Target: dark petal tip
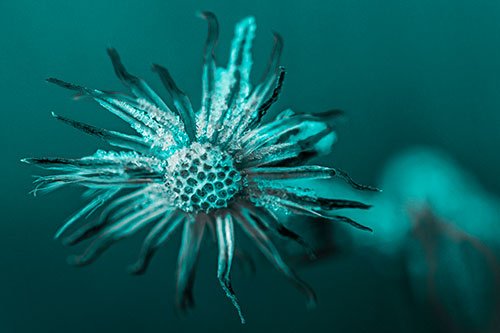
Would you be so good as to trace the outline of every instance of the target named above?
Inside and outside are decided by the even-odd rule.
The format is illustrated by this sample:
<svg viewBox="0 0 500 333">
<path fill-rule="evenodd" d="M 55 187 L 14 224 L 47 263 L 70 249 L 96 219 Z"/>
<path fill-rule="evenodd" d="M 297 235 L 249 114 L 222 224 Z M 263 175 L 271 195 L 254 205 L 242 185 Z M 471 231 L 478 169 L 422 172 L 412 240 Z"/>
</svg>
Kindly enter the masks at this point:
<svg viewBox="0 0 500 333">
<path fill-rule="evenodd" d="M 127 267 L 127 272 L 132 275 L 141 275 L 145 273 L 146 270 L 143 264 L 142 266 L 141 263 L 137 262 L 133 264 L 132 264 Z"/>
<path fill-rule="evenodd" d="M 316 261 L 318 259 L 318 255 L 316 253 L 314 249 L 310 248 L 306 250 L 308 256 L 311 261 Z"/>
<path fill-rule="evenodd" d="M 271 32 L 274 38 L 282 43 L 283 42 L 283 38 L 282 37 L 277 31 L 273 30 L 271 30 Z"/>
<path fill-rule="evenodd" d="M 89 262 L 82 260 L 81 256 L 75 255 L 70 255 L 72 256 L 68 256 L 67 261 L 68 264 L 72 266 L 79 267 L 84 266 L 89 263 Z"/>
<path fill-rule="evenodd" d="M 378 192 L 382 192 L 384 191 L 380 189 L 375 187 L 370 186 L 366 186 L 366 188 L 364 189 L 371 191 Z"/>
<path fill-rule="evenodd" d="M 311 295 L 308 298 L 306 305 L 307 309 L 312 310 L 316 308 L 317 304 L 317 297 L 315 293 L 311 291 Z"/>
<path fill-rule="evenodd" d="M 69 237 L 66 237 L 62 238 L 61 243 L 65 246 L 72 246 L 77 244 L 78 242 L 79 241 L 75 240 L 68 236 Z M 57 235 L 53 238 L 58 239 L 59 239 L 58 235 Z"/>
<path fill-rule="evenodd" d="M 204 19 L 210 18 L 215 18 L 215 14 L 213 12 L 207 11 L 198 11 L 196 14 L 197 17 Z"/>
<path fill-rule="evenodd" d="M 84 87 L 69 83 L 59 79 L 55 78 L 47 78 L 46 81 L 50 83 L 55 84 L 59 86 L 70 90 L 78 91 L 82 92 L 85 88 Z"/>
<path fill-rule="evenodd" d="M 70 84 L 66 82 L 56 78 L 47 78 L 46 81 L 47 82 L 54 84 L 65 86 L 69 85 Z"/>
</svg>

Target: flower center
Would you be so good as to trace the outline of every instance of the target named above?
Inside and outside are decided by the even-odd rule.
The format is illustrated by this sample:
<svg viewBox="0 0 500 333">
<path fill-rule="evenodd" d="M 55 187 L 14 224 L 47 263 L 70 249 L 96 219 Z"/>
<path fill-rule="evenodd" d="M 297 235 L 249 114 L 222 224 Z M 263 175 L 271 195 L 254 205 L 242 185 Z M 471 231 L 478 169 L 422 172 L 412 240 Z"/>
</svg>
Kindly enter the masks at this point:
<svg viewBox="0 0 500 333">
<path fill-rule="evenodd" d="M 208 212 L 215 209 L 226 207 L 228 203 L 240 188 L 241 175 L 235 169 L 230 155 L 209 144 L 202 144 L 195 142 L 190 146 L 177 151 L 167 159 L 167 164 L 165 176 L 165 184 L 171 189 L 174 202 L 175 205 L 186 212 L 192 212 L 196 213 L 201 211 Z"/>
</svg>

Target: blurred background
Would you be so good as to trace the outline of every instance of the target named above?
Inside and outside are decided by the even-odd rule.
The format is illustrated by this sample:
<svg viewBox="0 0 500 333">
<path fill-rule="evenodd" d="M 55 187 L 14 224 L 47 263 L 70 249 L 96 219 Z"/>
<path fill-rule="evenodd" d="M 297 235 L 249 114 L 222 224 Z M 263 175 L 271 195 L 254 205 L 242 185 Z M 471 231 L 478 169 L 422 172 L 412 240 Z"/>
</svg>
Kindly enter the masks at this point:
<svg viewBox="0 0 500 333">
<path fill-rule="evenodd" d="M 0 210 L 2 214 L 0 229 L 0 332 L 123 332 L 272 331 L 295 332 L 311 331 L 456 332 L 499 332 L 500 294 L 500 175 L 500 2 L 494 0 L 278 1 L 195 1 L 48 1 L 0 0 L 0 82 L 2 119 L 0 137 L 3 144 Z M 35 198 L 27 193 L 32 189 L 32 175 L 42 172 L 19 162 L 23 156 L 79 157 L 108 146 L 52 119 L 50 111 L 99 126 L 127 131 L 125 124 L 90 101 L 73 101 L 69 93 L 43 81 L 50 76 L 104 90 L 122 90 L 104 50 L 110 45 L 118 50 L 127 68 L 163 93 L 161 83 L 150 69 L 152 62 L 166 66 L 196 107 L 200 107 L 202 55 L 207 31 L 205 22 L 194 16 L 199 9 L 216 12 L 221 28 L 217 54 L 219 64 L 226 63 L 235 22 L 246 16 L 255 15 L 258 27 L 253 49 L 254 60 L 253 77 L 257 79 L 265 69 L 273 45 L 272 30 L 278 31 L 286 41 L 281 63 L 289 70 L 283 92 L 272 114 L 286 107 L 313 113 L 339 107 L 348 114 L 339 129 L 340 140 L 333 154 L 316 162 L 345 169 L 355 180 L 383 188 L 383 194 L 356 193 L 337 181 L 315 184 L 329 196 L 362 199 L 375 207 L 349 216 L 374 229 L 373 234 L 315 220 L 316 230 L 305 229 L 303 220 L 288 221 L 305 234 L 323 256 L 313 264 L 286 243 L 281 246 L 301 276 L 312 285 L 319 297 L 318 308 L 307 311 L 303 297 L 258 254 L 249 249 L 257 268 L 254 274 L 249 266 L 235 264 L 232 281 L 249 323 L 243 326 L 216 281 L 216 248 L 205 243 L 200 259 L 195 288 L 197 308 L 187 316 L 176 313 L 173 305 L 178 237 L 158 252 L 146 276 L 129 276 L 124 268 L 136 258 L 142 236 L 118 243 L 93 265 L 77 269 L 66 264 L 65 257 L 82 249 L 65 248 L 52 238 L 56 228 L 82 204 L 79 189 L 68 189 Z"/>
</svg>

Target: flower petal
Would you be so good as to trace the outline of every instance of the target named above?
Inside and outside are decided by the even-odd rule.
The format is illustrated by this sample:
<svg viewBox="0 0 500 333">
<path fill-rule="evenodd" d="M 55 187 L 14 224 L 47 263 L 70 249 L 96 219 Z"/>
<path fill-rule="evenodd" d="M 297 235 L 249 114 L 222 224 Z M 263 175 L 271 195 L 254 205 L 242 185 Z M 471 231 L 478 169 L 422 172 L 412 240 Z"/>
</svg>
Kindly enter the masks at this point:
<svg viewBox="0 0 500 333">
<path fill-rule="evenodd" d="M 249 214 L 245 214 L 245 211 L 240 211 L 235 208 L 232 211 L 233 216 L 237 219 L 238 223 L 247 234 L 254 241 L 261 251 L 278 270 L 301 291 L 306 295 L 308 307 L 314 307 L 316 303 L 316 296 L 313 290 L 295 274 L 295 273 L 284 261 L 275 246 L 266 234 L 261 230 L 253 217 Z"/>
<path fill-rule="evenodd" d="M 191 103 L 187 95 L 178 88 L 175 82 L 170 74 L 167 69 L 159 65 L 154 64 L 152 68 L 160 77 L 163 84 L 173 100 L 176 109 L 183 122 L 185 131 L 188 135 L 192 142 L 195 138 L 195 120 L 194 111 Z"/>
<path fill-rule="evenodd" d="M 76 265 L 83 265 L 88 264 L 93 261 L 110 246 L 117 241 L 131 235 L 139 230 L 146 225 L 150 223 L 171 209 L 169 206 L 166 206 L 162 203 L 154 203 L 142 209 L 115 222 L 109 226 L 102 232 L 98 236 L 87 248 L 84 253 L 78 256 L 72 256 L 68 258 L 68 263 Z"/>
<path fill-rule="evenodd" d="M 194 218 L 189 219 L 184 222 L 184 227 L 178 259 L 177 281 L 176 298 L 176 302 L 178 307 L 183 310 L 194 306 L 194 301 L 192 292 L 198 255 L 205 227 L 206 220 L 199 215 L 196 219 Z"/>
<path fill-rule="evenodd" d="M 210 12 L 202 12 L 199 16 L 207 20 L 208 24 L 208 34 L 205 46 L 202 84 L 202 105 L 201 110 L 197 115 L 196 119 L 197 133 L 197 137 L 200 138 L 206 134 L 210 112 L 216 84 L 215 76 L 216 70 L 216 64 L 214 51 L 218 41 L 219 31 L 219 25 L 216 16 Z"/>
<path fill-rule="evenodd" d="M 117 51 L 112 48 L 108 48 L 107 52 L 111 60 L 116 74 L 121 81 L 128 87 L 129 87 L 133 94 L 139 98 L 142 98 L 150 103 L 163 110 L 169 111 L 168 106 L 164 102 L 150 87 L 145 81 L 128 73 L 121 61 Z"/>
<path fill-rule="evenodd" d="M 143 138 L 137 136 L 129 135 L 118 132 L 96 127 L 64 117 L 52 113 L 52 116 L 68 125 L 73 127 L 86 133 L 97 137 L 110 144 L 111 145 L 119 147 L 137 151 L 146 154 L 151 152 L 151 145 L 146 142 Z"/>
<path fill-rule="evenodd" d="M 240 143 L 242 147 L 241 153 L 238 154 L 236 158 L 241 165 L 262 165 L 261 156 L 269 154 L 269 150 L 274 150 L 274 155 L 279 158 L 265 164 L 293 164 L 300 160 L 301 163 L 312 157 L 327 154 L 331 152 L 333 145 L 336 141 L 336 135 L 334 129 L 318 118 L 311 115 L 293 115 L 295 116 L 285 117 L 274 121 L 249 132 L 243 136 Z"/>
<path fill-rule="evenodd" d="M 168 240 L 171 235 L 184 220 L 186 215 L 178 210 L 174 210 L 161 219 L 151 230 L 146 237 L 140 252 L 139 259 L 134 264 L 129 267 L 129 271 L 134 274 L 141 274 L 145 272 L 154 254 L 159 247 Z"/>
<path fill-rule="evenodd" d="M 106 109 L 128 123 L 136 132 L 143 136 L 146 140 L 157 144 L 162 141 L 163 146 L 165 150 L 174 145 L 185 145 L 187 137 L 182 124 L 177 115 L 169 111 L 162 110 L 156 107 L 145 100 L 138 100 L 122 94 L 106 92 L 77 85 L 53 78 L 49 78 L 47 81 L 67 89 L 75 91 L 82 95 L 89 97 L 93 99 Z"/>
<path fill-rule="evenodd" d="M 256 27 L 254 17 L 247 17 L 239 22 L 235 29 L 235 36 L 232 42 L 229 63 L 227 68 L 218 67 L 216 71 L 215 89 L 212 101 L 206 133 L 206 137 L 211 141 L 215 140 L 226 119 L 231 119 L 236 114 L 240 112 L 238 109 L 243 105 L 243 101 L 249 94 L 251 87 L 249 78 L 252 65 L 251 49 Z"/>
<path fill-rule="evenodd" d="M 271 181 L 307 179 L 330 179 L 335 177 L 339 177 L 354 188 L 359 190 L 380 191 L 379 189 L 371 186 L 359 184 L 352 179 L 349 175 L 340 169 L 328 167 L 312 165 L 304 165 L 306 166 L 288 167 L 253 167 L 245 169 L 244 173 L 248 178 L 258 182 L 263 182 L 265 183 Z"/>
<path fill-rule="evenodd" d="M 239 315 L 241 322 L 245 324 L 245 320 L 241 311 L 241 309 L 235 294 L 232 288 L 230 276 L 234 252 L 234 231 L 233 222 L 230 214 L 226 214 L 225 216 L 217 216 L 215 220 L 219 252 L 218 255 L 218 263 L 217 276 L 221 286 L 225 292 L 227 297 L 231 300 Z"/>
</svg>

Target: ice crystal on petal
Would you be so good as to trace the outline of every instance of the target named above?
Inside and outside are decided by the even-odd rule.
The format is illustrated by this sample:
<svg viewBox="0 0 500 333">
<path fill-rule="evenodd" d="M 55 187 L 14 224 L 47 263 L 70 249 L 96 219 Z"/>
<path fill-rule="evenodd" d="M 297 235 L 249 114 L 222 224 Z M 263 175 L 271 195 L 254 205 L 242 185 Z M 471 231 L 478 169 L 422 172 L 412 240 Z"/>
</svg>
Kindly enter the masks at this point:
<svg viewBox="0 0 500 333">
<path fill-rule="evenodd" d="M 116 75 L 129 88 L 131 95 L 108 92 L 76 85 L 52 78 L 47 81 L 78 93 L 79 97 L 89 97 L 130 125 L 137 136 L 97 127 L 54 114 L 55 119 L 98 138 L 123 151 L 98 151 L 92 155 L 76 159 L 60 158 L 27 158 L 22 160 L 60 173 L 37 178 L 33 193 L 46 192 L 71 184 L 86 187 L 83 197 L 90 201 L 66 221 L 55 234 L 68 246 L 91 240 L 86 250 L 81 255 L 69 257 L 69 262 L 79 265 L 90 263 L 115 242 L 128 237 L 145 228 L 149 229 L 137 260 L 129 269 L 136 274 L 144 272 L 157 249 L 169 239 L 176 229 L 182 229 L 182 239 L 178 258 L 176 304 L 183 310 L 194 305 L 192 291 L 197 260 L 205 228 L 209 227 L 213 231 L 218 247 L 218 262 L 217 277 L 222 288 L 244 322 L 242 311 L 231 284 L 232 261 L 236 253 L 234 227 L 240 227 L 279 271 L 306 295 L 309 305 L 315 305 L 315 295 L 311 288 L 297 277 L 281 256 L 273 242 L 274 234 L 302 245 L 310 253 L 310 248 L 293 229 L 293 223 L 286 225 L 277 219 L 275 212 L 319 217 L 334 221 L 347 223 L 364 230 L 370 229 L 337 213 L 339 209 L 350 208 L 365 209 L 370 207 L 358 201 L 323 198 L 310 189 L 294 186 L 286 181 L 302 179 L 328 179 L 339 177 L 360 190 L 377 190 L 356 183 L 343 171 L 327 167 L 305 164 L 312 158 L 330 153 L 336 140 L 335 123 L 326 123 L 327 118 L 335 118 L 341 113 L 337 110 L 318 114 L 300 114 L 288 109 L 266 124 L 261 124 L 263 117 L 280 96 L 286 70 L 278 65 L 284 41 L 275 33 L 274 47 L 268 67 L 261 81 L 254 88 L 249 81 L 252 64 L 251 48 L 256 28 L 254 17 L 247 17 L 237 24 L 227 67 L 216 66 L 214 51 L 218 38 L 218 23 L 214 14 L 204 11 L 200 16 L 208 21 L 209 29 L 204 55 L 201 107 L 196 113 L 190 100 L 177 85 L 167 69 L 159 65 L 153 65 L 172 101 L 173 109 L 144 81 L 128 72 L 114 48 L 108 50 Z M 77 226 L 73 225 L 87 218 L 88 222 Z"/>
</svg>

